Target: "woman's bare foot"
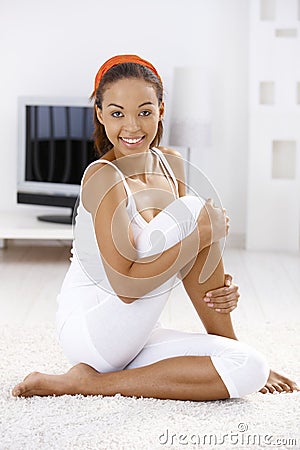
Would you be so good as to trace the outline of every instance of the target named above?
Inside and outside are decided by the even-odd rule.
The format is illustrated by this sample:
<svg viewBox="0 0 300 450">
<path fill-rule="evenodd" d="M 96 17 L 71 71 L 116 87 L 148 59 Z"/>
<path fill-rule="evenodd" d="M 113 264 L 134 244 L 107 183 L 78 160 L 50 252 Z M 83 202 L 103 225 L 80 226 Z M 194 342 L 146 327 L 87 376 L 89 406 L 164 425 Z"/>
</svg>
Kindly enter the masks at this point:
<svg viewBox="0 0 300 450">
<path fill-rule="evenodd" d="M 268 393 L 272 393 L 279 392 L 277 393 L 286 392 L 300 391 L 300 390 L 299 386 L 295 382 L 284 376 L 272 370 L 271 370 L 266 384 L 259 392 L 263 393 L 264 394 Z"/>
<path fill-rule="evenodd" d="M 70 369 L 67 373 L 60 375 L 49 375 L 37 372 L 33 372 L 26 377 L 24 381 L 15 386 L 11 394 L 16 397 L 30 397 L 36 395 L 41 396 L 62 395 L 66 394 L 73 395 L 77 394 L 88 395 L 95 395 L 95 383 L 98 384 L 98 389 L 100 389 L 100 380 L 101 374 L 86 364 L 80 363 Z"/>
</svg>

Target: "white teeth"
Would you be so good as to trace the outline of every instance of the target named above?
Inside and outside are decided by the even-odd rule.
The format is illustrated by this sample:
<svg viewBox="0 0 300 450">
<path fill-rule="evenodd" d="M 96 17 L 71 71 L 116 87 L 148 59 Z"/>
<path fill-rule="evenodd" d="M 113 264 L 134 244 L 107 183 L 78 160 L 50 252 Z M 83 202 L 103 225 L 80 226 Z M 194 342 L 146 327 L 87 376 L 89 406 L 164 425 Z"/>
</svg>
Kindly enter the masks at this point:
<svg viewBox="0 0 300 450">
<path fill-rule="evenodd" d="M 134 144 L 140 141 L 141 141 L 142 138 L 133 139 L 125 138 L 120 138 L 127 143 L 132 144 Z"/>
</svg>

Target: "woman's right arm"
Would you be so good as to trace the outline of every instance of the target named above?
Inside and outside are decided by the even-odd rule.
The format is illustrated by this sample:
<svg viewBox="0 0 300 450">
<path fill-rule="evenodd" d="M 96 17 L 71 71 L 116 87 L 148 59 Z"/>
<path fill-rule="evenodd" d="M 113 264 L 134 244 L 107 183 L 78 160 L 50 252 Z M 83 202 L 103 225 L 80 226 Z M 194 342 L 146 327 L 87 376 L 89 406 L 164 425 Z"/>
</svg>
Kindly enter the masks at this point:
<svg viewBox="0 0 300 450">
<path fill-rule="evenodd" d="M 131 303 L 162 284 L 178 272 L 187 264 L 205 247 L 211 244 L 210 217 L 205 211 L 199 215 L 198 226 L 191 234 L 173 246 L 158 255 L 154 255 L 146 258 L 139 259 L 137 253 L 129 217 L 126 209 L 127 195 L 119 173 L 109 165 L 102 166 L 98 167 L 92 166 L 91 170 L 87 172 L 83 185 L 83 203 L 85 207 L 93 216 L 96 238 L 106 273 L 112 287 L 121 300 L 125 303 Z M 213 214 L 220 214 L 220 209 L 209 206 Z"/>
</svg>

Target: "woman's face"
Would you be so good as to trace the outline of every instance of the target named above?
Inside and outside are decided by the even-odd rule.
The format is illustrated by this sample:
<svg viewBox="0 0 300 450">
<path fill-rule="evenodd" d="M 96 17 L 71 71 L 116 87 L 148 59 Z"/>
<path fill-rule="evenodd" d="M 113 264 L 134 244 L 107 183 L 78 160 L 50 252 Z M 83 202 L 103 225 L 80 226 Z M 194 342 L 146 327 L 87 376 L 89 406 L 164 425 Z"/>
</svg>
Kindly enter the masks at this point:
<svg viewBox="0 0 300 450">
<path fill-rule="evenodd" d="M 107 87 L 103 94 L 102 109 L 97 108 L 97 113 L 98 119 L 104 126 L 108 138 L 113 145 L 116 156 L 119 156 L 148 151 L 150 146 L 156 135 L 158 127 L 158 123 L 163 113 L 163 105 L 159 105 L 157 96 L 154 87 L 142 79 L 131 78 L 129 79 L 122 79 L 111 84 Z"/>
</svg>

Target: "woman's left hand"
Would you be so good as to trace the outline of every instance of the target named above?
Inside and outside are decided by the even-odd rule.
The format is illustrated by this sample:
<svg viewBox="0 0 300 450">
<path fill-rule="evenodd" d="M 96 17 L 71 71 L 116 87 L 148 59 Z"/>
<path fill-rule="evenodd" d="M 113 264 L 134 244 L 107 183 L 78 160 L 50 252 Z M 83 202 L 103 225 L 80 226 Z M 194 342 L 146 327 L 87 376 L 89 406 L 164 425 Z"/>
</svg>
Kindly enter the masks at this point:
<svg viewBox="0 0 300 450">
<path fill-rule="evenodd" d="M 217 312 L 222 313 L 229 313 L 235 309 L 237 305 L 240 295 L 238 291 L 239 287 L 232 283 L 232 276 L 228 274 L 225 274 L 225 286 L 211 291 L 207 292 L 203 300 L 206 302 L 208 307 L 213 309 Z"/>
</svg>

